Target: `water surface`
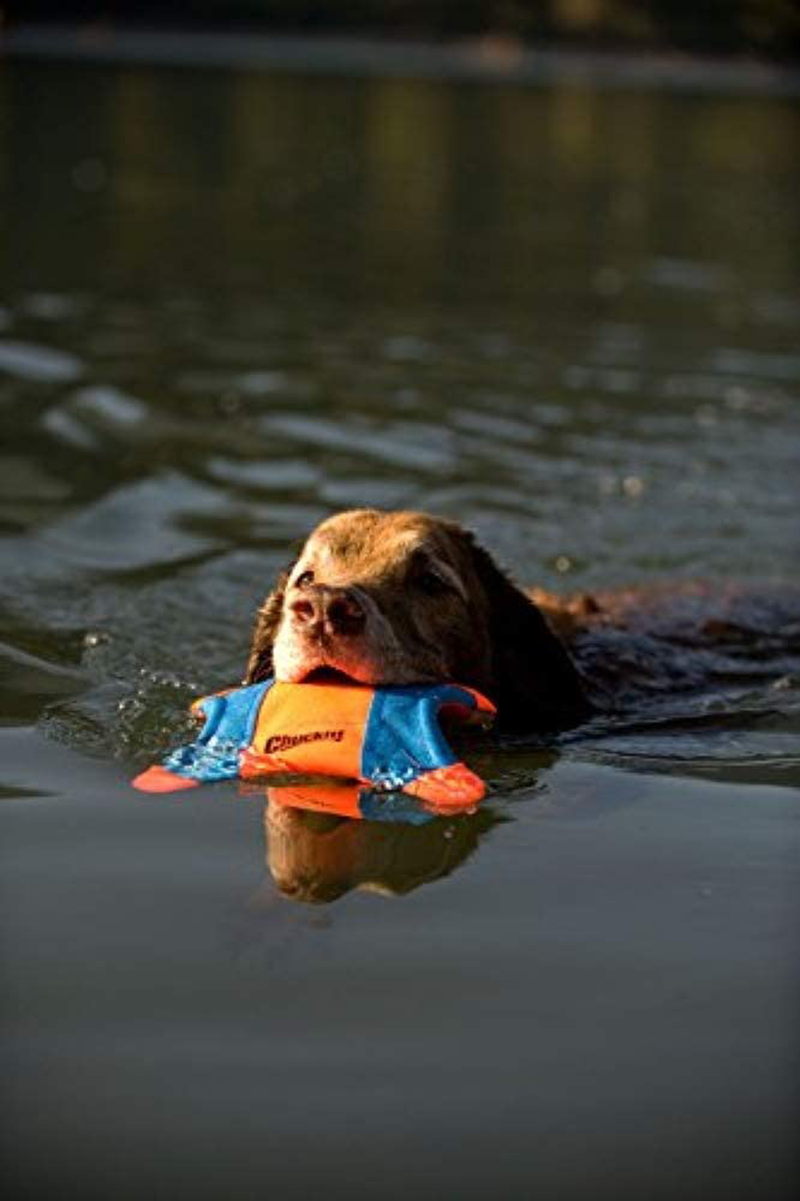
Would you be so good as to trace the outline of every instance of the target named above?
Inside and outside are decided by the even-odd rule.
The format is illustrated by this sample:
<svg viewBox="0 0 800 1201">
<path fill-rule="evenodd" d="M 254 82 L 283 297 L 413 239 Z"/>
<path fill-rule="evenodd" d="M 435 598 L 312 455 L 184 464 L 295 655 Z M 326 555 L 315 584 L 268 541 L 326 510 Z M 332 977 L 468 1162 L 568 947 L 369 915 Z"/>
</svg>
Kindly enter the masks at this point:
<svg viewBox="0 0 800 1201">
<path fill-rule="evenodd" d="M 188 698 L 240 678 L 252 613 L 293 546 L 320 517 L 347 505 L 417 506 L 464 520 L 520 579 L 570 591 L 670 579 L 797 581 L 799 427 L 797 110 L 787 98 L 437 83 L 5 62 L 0 77 L 0 721 L 4 867 L 5 1168 L 16 1195 L 249 1197 L 273 1189 L 285 1196 L 484 1196 L 783 1198 L 796 1183 L 798 667 L 796 651 L 719 693 L 630 726 L 591 731 L 557 746 L 493 745 L 474 751 L 491 793 L 480 813 L 414 827 L 301 813 L 226 785 L 159 799 L 132 794 L 126 779 L 182 735 Z"/>
</svg>

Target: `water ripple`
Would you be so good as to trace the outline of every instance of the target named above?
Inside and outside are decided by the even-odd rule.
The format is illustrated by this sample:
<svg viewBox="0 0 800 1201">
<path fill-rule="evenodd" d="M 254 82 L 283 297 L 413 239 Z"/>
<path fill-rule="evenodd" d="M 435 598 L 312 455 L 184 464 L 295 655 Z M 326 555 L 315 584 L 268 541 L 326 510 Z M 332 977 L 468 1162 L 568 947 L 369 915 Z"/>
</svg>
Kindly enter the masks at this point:
<svg viewBox="0 0 800 1201">
<path fill-rule="evenodd" d="M 158 477 L 120 486 L 103 498 L 61 518 L 45 529 L 39 536 L 42 554 L 54 555 L 78 568 L 89 568 L 106 572 L 151 567 L 192 556 L 215 545 L 215 541 L 182 528 L 184 520 L 193 518 L 204 511 L 213 514 L 219 513 L 220 496 L 210 488 L 202 487 L 172 471 Z"/>
<path fill-rule="evenodd" d="M 447 444 L 449 440 L 446 431 L 440 429 L 435 432 L 440 446 L 432 445 L 430 438 L 415 438 L 413 427 L 401 423 L 367 426 L 350 422 L 342 423 L 320 416 L 285 414 L 275 414 L 263 418 L 261 425 L 266 434 L 274 432 L 290 437 L 293 442 L 380 460 L 393 466 L 417 471 L 436 472 L 450 467 L 453 461 L 452 453 Z"/>
<path fill-rule="evenodd" d="M 31 343 L 0 340 L 0 369 L 19 379 L 42 383 L 63 383 L 70 382 L 80 377 L 85 369 L 77 357 L 62 351 Z"/>
</svg>

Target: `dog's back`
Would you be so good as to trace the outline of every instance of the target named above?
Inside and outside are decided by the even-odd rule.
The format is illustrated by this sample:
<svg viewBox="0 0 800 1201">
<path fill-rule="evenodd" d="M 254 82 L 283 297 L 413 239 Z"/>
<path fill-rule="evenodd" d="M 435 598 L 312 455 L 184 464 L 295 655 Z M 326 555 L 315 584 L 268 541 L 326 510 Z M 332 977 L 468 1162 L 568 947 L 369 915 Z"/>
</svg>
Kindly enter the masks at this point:
<svg viewBox="0 0 800 1201">
<path fill-rule="evenodd" d="M 759 688 L 770 681 L 784 686 L 800 675 L 800 587 L 780 584 L 755 586 L 685 582 L 562 598 L 535 589 L 531 596 L 572 655 L 593 703 L 601 709 L 633 710 L 648 699 L 696 693 L 720 693 L 735 688 Z"/>
</svg>

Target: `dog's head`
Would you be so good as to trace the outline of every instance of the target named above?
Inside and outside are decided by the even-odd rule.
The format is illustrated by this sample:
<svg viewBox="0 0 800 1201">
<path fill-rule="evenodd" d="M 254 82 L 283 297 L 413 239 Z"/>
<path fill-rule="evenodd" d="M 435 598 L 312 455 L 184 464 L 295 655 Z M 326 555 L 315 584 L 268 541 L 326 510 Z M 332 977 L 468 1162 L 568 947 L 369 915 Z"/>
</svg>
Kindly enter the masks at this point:
<svg viewBox="0 0 800 1201">
<path fill-rule="evenodd" d="M 342 513 L 323 522 L 309 537 L 299 556 L 268 597 L 258 615 L 246 679 L 249 684 L 274 674 L 280 681 L 299 682 L 339 675 L 369 685 L 396 685 L 449 680 L 476 687 L 495 701 L 506 724 L 535 730 L 574 724 L 587 712 L 578 675 L 568 655 L 536 607 L 495 565 L 489 555 L 456 523 L 419 513 L 358 510 Z"/>
</svg>

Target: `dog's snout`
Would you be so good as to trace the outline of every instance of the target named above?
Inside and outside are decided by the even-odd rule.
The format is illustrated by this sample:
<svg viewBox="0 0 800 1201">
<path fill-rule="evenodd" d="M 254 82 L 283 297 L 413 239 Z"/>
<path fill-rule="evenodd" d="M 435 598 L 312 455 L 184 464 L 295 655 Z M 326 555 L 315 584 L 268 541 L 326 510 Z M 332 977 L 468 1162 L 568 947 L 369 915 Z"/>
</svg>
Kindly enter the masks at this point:
<svg viewBox="0 0 800 1201">
<path fill-rule="evenodd" d="M 363 629 L 366 619 L 366 614 L 358 598 L 350 588 L 304 587 L 303 594 L 291 604 L 291 611 L 295 623 L 311 632 L 317 630 L 340 634 L 357 634 Z"/>
<path fill-rule="evenodd" d="M 290 606 L 290 610 L 295 623 L 303 626 L 308 625 L 319 624 L 323 619 L 322 609 L 316 598 L 306 594 L 303 598 L 295 600 Z"/>
</svg>

